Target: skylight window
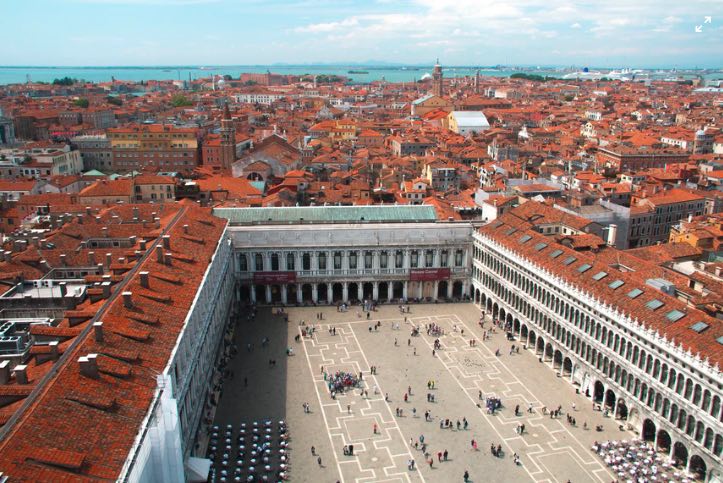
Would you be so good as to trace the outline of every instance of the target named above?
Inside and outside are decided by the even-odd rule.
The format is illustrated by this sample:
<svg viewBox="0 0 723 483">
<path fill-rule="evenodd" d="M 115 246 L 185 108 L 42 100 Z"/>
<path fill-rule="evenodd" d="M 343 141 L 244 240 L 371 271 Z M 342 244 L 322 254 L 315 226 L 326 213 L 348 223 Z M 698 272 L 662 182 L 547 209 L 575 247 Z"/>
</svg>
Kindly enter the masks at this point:
<svg viewBox="0 0 723 483">
<path fill-rule="evenodd" d="M 701 333 L 706 330 L 709 326 L 707 323 L 700 321 L 692 325 L 690 328 L 691 329 L 697 333 Z M 719 341 L 720 343 L 720 339 L 719 337 Z"/>
<path fill-rule="evenodd" d="M 540 251 L 547 247 L 548 245 L 545 243 L 540 243 L 536 244 L 535 247 L 534 247 L 536 251 Z"/>
<path fill-rule="evenodd" d="M 629 298 L 634 299 L 643 293 L 643 291 L 637 288 L 634 289 L 627 293 L 627 295 Z"/>
<path fill-rule="evenodd" d="M 531 239 L 532 237 L 529 235 L 526 234 L 519 238 L 519 242 L 521 243 L 525 243 Z"/>
<path fill-rule="evenodd" d="M 578 272 L 583 273 L 589 270 L 592 266 L 589 264 L 583 264 L 578 269 L 577 268 Z"/>
<path fill-rule="evenodd" d="M 554 259 L 555 258 L 559 257 L 563 252 L 562 250 L 556 249 L 550 255 L 550 257 Z"/>
<path fill-rule="evenodd" d="M 619 279 L 617 279 L 609 284 L 609 287 L 613 289 L 614 290 L 622 286 L 625 282 Z"/>
<path fill-rule="evenodd" d="M 646 303 L 646 307 L 650 308 L 652 310 L 656 310 L 664 305 L 664 302 L 661 301 L 657 299 L 654 299 Z"/>
<path fill-rule="evenodd" d="M 716 339 L 716 340 L 719 344 L 723 345 L 723 336 L 721 336 Z"/>
<path fill-rule="evenodd" d="M 678 310 L 672 310 L 666 314 L 666 318 L 670 320 L 672 322 L 674 322 L 680 319 L 685 316 L 685 313 Z"/>
<path fill-rule="evenodd" d="M 572 256 L 570 256 L 564 260 L 563 263 L 565 265 L 569 265 L 571 264 L 577 260 L 576 257 Z"/>
<path fill-rule="evenodd" d="M 601 280 L 607 276 L 608 275 L 607 272 L 602 271 L 597 273 L 596 273 L 592 278 L 597 281 Z"/>
<path fill-rule="evenodd" d="M 509 228 L 505 233 L 505 235 L 509 236 L 510 235 L 517 231 L 517 229 L 513 227 L 511 228 Z"/>
</svg>

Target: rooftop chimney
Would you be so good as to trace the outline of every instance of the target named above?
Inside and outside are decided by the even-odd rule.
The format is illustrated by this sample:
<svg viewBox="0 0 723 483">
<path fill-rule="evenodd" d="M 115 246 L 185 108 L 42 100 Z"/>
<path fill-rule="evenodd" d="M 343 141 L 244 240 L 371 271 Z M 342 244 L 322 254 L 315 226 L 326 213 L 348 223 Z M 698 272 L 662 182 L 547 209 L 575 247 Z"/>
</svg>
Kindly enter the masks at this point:
<svg viewBox="0 0 723 483">
<path fill-rule="evenodd" d="M 16 381 L 19 385 L 23 385 L 28 384 L 27 371 L 27 366 L 23 364 L 15 366 L 13 371 L 15 375 Z"/>
<path fill-rule="evenodd" d="M 142 287 L 147 289 L 150 288 L 149 285 L 149 272 L 147 271 L 141 271 L 140 274 L 140 283 Z"/>
<path fill-rule="evenodd" d="M 107 300 L 110 296 L 111 282 L 107 281 L 104 281 L 100 283 L 103 291 L 103 298 Z"/>
<path fill-rule="evenodd" d="M 616 237 L 617 233 L 617 225 L 615 224 L 611 224 L 608 226 L 607 233 L 607 237 L 606 241 L 607 245 L 611 246 L 615 246 Z"/>
<path fill-rule="evenodd" d="M 137 239 L 138 238 L 134 235 L 133 235 L 129 237 L 129 241 L 131 244 L 131 246 L 135 246 Z"/>
<path fill-rule="evenodd" d="M 80 214 L 77 216 L 78 224 L 82 225 L 84 221 L 84 218 L 82 214 Z"/>
<path fill-rule="evenodd" d="M 97 266 L 97 268 L 98 274 L 102 275 L 104 272 L 104 265 L 102 263 L 98 263 Z"/>
<path fill-rule="evenodd" d="M 155 228 L 160 228 L 160 218 L 158 217 L 154 217 L 154 220 Z"/>
<path fill-rule="evenodd" d="M 94 323 L 93 322 L 93 326 L 95 338 L 96 342 L 102 343 L 104 339 L 103 338 L 104 333 L 103 332 L 103 322 L 99 321 Z"/>
<path fill-rule="evenodd" d="M 60 256 L 60 260 L 61 266 L 67 266 L 67 258 L 66 254 L 61 254 Z"/>
<path fill-rule="evenodd" d="M 183 230 L 185 234 L 188 234 L 188 230 L 189 228 L 188 224 L 184 224 L 183 226 Z"/>
<path fill-rule="evenodd" d="M 157 261 L 158 263 L 162 263 L 164 262 L 163 257 L 163 246 L 161 245 L 156 245 L 155 249 L 156 253 Z"/>
<path fill-rule="evenodd" d="M 128 291 L 124 291 L 122 294 L 124 306 L 127 308 L 131 308 L 133 307 L 132 296 L 132 292 Z"/>
<path fill-rule="evenodd" d="M 61 282 L 60 281 L 59 286 L 61 297 L 65 297 L 67 293 L 67 283 L 65 282 Z"/>
<path fill-rule="evenodd" d="M 145 251 L 147 249 L 146 246 L 146 240 L 140 240 L 139 246 L 140 250 Z"/>
<path fill-rule="evenodd" d="M 86 212 L 87 215 L 91 215 L 92 211 L 90 206 L 88 206 L 85 208 Z"/>
<path fill-rule="evenodd" d="M 59 342 L 57 341 L 52 341 L 48 344 L 49 346 L 51 351 L 51 355 L 53 360 L 57 360 L 59 356 L 59 353 L 58 348 Z"/>
<path fill-rule="evenodd" d="M 88 259 L 88 264 L 92 266 L 95 266 L 96 264 L 95 252 L 94 251 L 90 251 L 87 255 Z"/>
<path fill-rule="evenodd" d="M 85 375 L 87 377 L 98 378 L 97 354 L 89 354 L 86 356 L 80 357 L 78 360 L 80 367 L 81 374 Z"/>
<path fill-rule="evenodd" d="M 173 265 L 172 264 L 172 253 L 170 252 L 166 252 L 165 255 L 165 264 L 169 266 Z"/>
<path fill-rule="evenodd" d="M 105 258 L 105 265 L 109 268 L 112 263 L 112 253 L 106 253 Z"/>
<path fill-rule="evenodd" d="M 109 231 L 108 227 L 102 227 L 102 231 L 103 237 L 107 238 L 108 236 L 108 231 Z"/>
<path fill-rule="evenodd" d="M 7 384 L 10 378 L 10 366 L 9 368 L 10 360 L 3 360 L 0 364 L 0 385 L 3 385 Z"/>
<path fill-rule="evenodd" d="M 170 249 L 170 236 L 168 235 L 164 235 L 162 238 L 163 247 L 166 249 Z"/>
</svg>

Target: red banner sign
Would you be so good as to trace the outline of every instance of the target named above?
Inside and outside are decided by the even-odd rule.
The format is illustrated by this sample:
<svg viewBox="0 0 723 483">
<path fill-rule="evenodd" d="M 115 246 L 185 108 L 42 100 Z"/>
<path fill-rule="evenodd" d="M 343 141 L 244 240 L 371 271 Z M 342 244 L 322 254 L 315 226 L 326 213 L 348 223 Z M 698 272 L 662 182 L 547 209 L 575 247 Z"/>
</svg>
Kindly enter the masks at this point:
<svg viewBox="0 0 723 483">
<path fill-rule="evenodd" d="M 410 269 L 410 281 L 435 281 L 449 279 L 450 277 L 450 268 L 425 268 L 423 269 Z"/>
<path fill-rule="evenodd" d="M 267 271 L 263 272 L 253 272 L 253 282 L 259 284 L 267 284 L 265 285 L 273 284 L 294 283 L 296 280 L 296 272 L 292 271 Z"/>
</svg>

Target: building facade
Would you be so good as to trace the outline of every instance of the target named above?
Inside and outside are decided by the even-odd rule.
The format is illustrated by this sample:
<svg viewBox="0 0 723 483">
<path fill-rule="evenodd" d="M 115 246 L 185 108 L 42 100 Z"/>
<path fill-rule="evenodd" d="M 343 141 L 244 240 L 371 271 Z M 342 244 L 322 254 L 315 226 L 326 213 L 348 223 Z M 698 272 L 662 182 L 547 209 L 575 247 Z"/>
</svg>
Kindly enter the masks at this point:
<svg viewBox="0 0 723 483">
<path fill-rule="evenodd" d="M 171 126 L 157 124 L 108 129 L 107 134 L 111 144 L 112 158 L 112 170 L 117 171 L 138 171 L 148 168 L 157 171 L 164 171 L 191 172 L 198 164 L 199 158 L 197 134 L 194 129 L 178 128 Z"/>
<path fill-rule="evenodd" d="M 578 388 L 581 393 L 610 412 L 612 416 L 639 433 L 643 440 L 654 442 L 657 448 L 690 471 L 705 475 L 707 481 L 720 481 L 723 438 L 721 431 L 721 373 L 714 356 L 723 342 L 719 332 L 720 322 L 677 306 L 683 304 L 644 283 L 639 287 L 623 273 L 609 273 L 596 267 L 589 257 L 553 244 L 548 238 L 528 230 L 516 230 L 498 220 L 474 234 L 472 281 L 475 302 L 497 319 L 529 350 Z M 701 337 L 710 339 L 708 346 L 700 341 Z M 652 321 L 659 318 L 665 321 L 658 324 Z M 687 345 L 696 340 L 697 348 Z M 653 299 L 643 304 L 652 295 Z"/>
</svg>

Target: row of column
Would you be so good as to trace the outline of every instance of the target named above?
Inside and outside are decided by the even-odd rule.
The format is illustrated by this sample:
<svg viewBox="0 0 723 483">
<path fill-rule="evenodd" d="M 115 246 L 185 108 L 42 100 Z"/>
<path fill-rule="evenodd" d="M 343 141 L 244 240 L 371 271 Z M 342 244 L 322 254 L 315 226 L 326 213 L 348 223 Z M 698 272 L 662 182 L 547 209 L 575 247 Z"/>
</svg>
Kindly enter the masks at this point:
<svg viewBox="0 0 723 483">
<path fill-rule="evenodd" d="M 349 302 L 349 285 L 353 283 L 357 284 L 356 300 L 364 300 L 364 284 L 372 283 L 372 295 L 371 300 L 380 300 L 380 295 L 390 301 L 394 299 L 394 286 L 398 283 L 402 284 L 402 299 L 424 298 L 424 282 L 418 282 L 415 293 L 410 294 L 409 281 L 389 281 L 387 285 L 386 294 L 380 294 L 380 282 L 337 282 L 342 284 L 342 297 L 341 302 Z M 273 303 L 272 285 L 265 285 L 263 297 L 257 291 L 258 285 L 249 286 L 251 302 Z M 280 303 L 289 304 L 289 290 L 290 284 L 280 284 Z M 311 283 L 311 302 L 319 303 L 319 283 Z M 296 299 L 295 303 L 300 304 L 304 303 L 302 286 L 307 284 L 295 283 Z M 334 300 L 334 283 L 326 283 L 326 303 Z M 454 281 L 450 279 L 447 283 L 447 298 L 453 298 Z M 437 301 L 440 281 L 434 281 L 431 297 Z M 466 293 L 469 282 L 462 280 L 462 296 Z"/>
<path fill-rule="evenodd" d="M 346 250 L 277 252 L 257 252 L 248 254 L 250 258 L 247 262 L 247 266 L 257 271 L 272 271 L 272 254 L 278 254 L 278 270 L 298 271 L 307 270 L 303 266 L 303 254 L 310 254 L 310 261 L 308 270 L 319 270 L 319 255 L 323 252 L 326 256 L 326 270 L 334 270 L 334 254 L 341 252 L 341 270 L 353 269 L 394 269 L 443 267 L 442 260 L 442 249 L 425 249 L 421 248 L 414 250 L 409 249 L 399 250 Z M 462 257 L 461 264 L 455 264 L 457 248 L 444 249 L 447 253 L 447 258 L 444 267 L 467 267 L 468 250 L 462 250 Z M 257 253 L 262 254 L 263 268 L 257 269 L 255 259 Z M 396 257 L 398 251 L 403 252 L 403 260 L 401 268 L 397 266 Z M 416 251 L 418 255 L 417 265 L 411 267 L 411 257 L 412 251 Z M 371 267 L 367 267 L 365 263 L 365 255 L 370 251 L 372 255 Z M 356 266 L 352 269 L 349 262 L 351 253 L 356 253 Z M 432 264 L 428 265 L 426 261 L 426 251 L 433 251 Z M 381 266 L 381 253 L 387 253 L 387 260 L 385 268 Z M 289 252 L 293 255 L 293 267 L 288 266 L 287 259 Z"/>
</svg>

